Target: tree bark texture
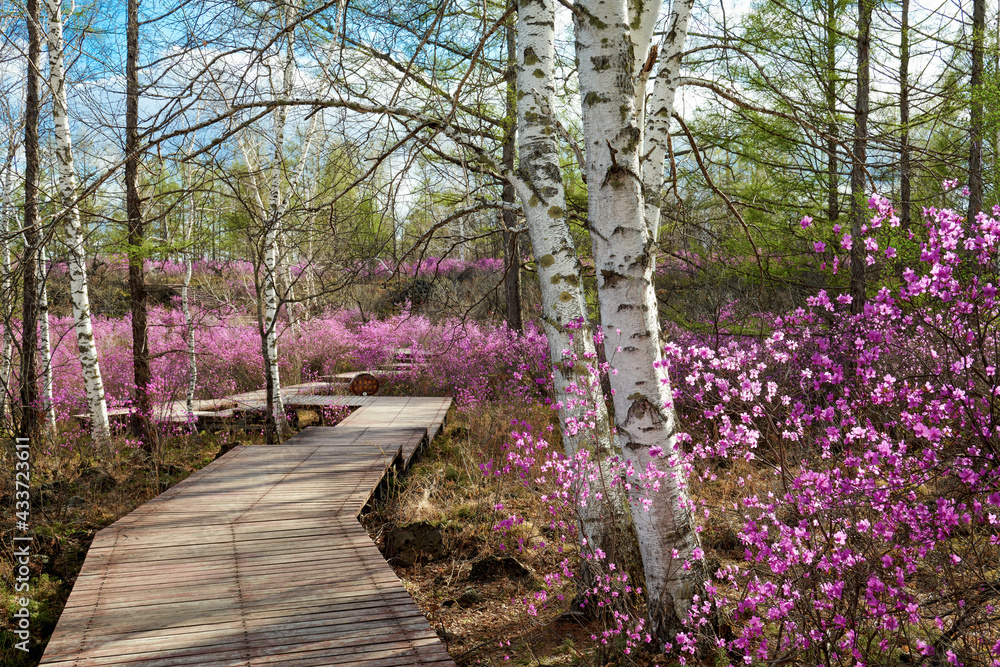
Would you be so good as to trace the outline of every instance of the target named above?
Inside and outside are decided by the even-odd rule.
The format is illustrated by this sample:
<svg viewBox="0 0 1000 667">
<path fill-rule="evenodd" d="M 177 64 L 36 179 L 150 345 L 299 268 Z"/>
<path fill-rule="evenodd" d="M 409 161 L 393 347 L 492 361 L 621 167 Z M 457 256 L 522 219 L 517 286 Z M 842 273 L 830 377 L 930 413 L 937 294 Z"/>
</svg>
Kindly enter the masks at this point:
<svg viewBox="0 0 1000 667">
<path fill-rule="evenodd" d="M 138 30 L 138 0 L 127 0 L 126 106 L 125 181 L 129 255 L 129 286 L 132 321 L 132 349 L 135 399 L 132 415 L 132 435 L 141 440 L 145 449 L 152 449 L 150 425 L 152 409 L 149 387 L 151 377 L 148 342 L 147 309 L 144 279 L 144 257 L 143 248 L 145 239 L 138 182 L 138 172 L 140 161 L 138 127 L 138 61 L 139 53 Z"/>
<path fill-rule="evenodd" d="M 28 54 L 25 101 L 25 133 L 24 216 L 23 233 L 25 244 L 21 257 L 22 285 L 22 332 L 20 350 L 20 414 L 17 423 L 18 437 L 34 440 L 39 436 L 37 365 L 37 319 L 38 315 L 37 292 L 37 254 L 40 240 L 38 198 L 40 164 L 38 126 L 40 105 L 39 92 L 41 57 L 41 37 L 39 0 L 26 0 L 26 18 L 28 38 Z"/>
<path fill-rule="evenodd" d="M 274 154 L 272 165 L 269 211 L 264 236 L 264 267 L 263 284 L 264 314 L 263 331 L 269 425 L 273 421 L 273 431 L 281 432 L 285 431 L 285 415 L 280 382 L 277 333 L 277 320 L 279 305 L 277 284 L 278 272 L 278 240 L 282 209 L 282 180 L 284 176 L 284 139 L 287 111 L 284 106 L 278 106 L 274 113 Z M 286 52 L 283 73 L 282 91 L 284 99 L 290 97 L 294 81 L 295 68 L 294 49 L 294 27 L 297 11 L 293 1 L 285 5 Z M 269 433 L 269 440 L 278 437 Z"/>
<path fill-rule="evenodd" d="M 909 0 L 901 0 L 901 40 L 900 63 L 900 202 L 900 220 L 903 231 L 909 230 L 911 222 L 911 154 L 909 142 L 910 109 L 909 92 L 909 54 L 910 50 L 909 41 Z"/>
<path fill-rule="evenodd" d="M 597 366 L 596 350 L 590 328 L 583 285 L 582 269 L 566 217 L 564 188 L 561 177 L 555 120 L 552 111 L 555 92 L 555 23 L 554 0 L 522 0 L 518 6 L 517 30 L 517 97 L 519 169 L 518 193 L 522 203 L 537 268 L 542 298 L 542 324 L 548 339 L 549 355 L 553 368 L 556 397 L 565 454 L 572 459 L 585 449 L 592 458 L 605 459 L 611 454 L 611 440 L 608 417 L 597 377 L 590 371 Z M 603 545 L 605 532 L 600 503 L 590 496 L 580 507 L 582 533 L 591 547 Z"/>
<path fill-rule="evenodd" d="M 639 102 L 636 127 L 644 137 L 642 144 L 643 165 L 642 178 L 645 195 L 645 217 L 651 240 L 654 244 L 658 242 L 667 157 L 669 153 L 669 132 L 674 106 L 674 101 L 680 77 L 680 66 L 694 0 L 680 0 L 674 3 L 669 28 L 658 56 L 658 70 L 655 77 L 652 94 L 645 103 L 646 81 L 653 62 L 644 60 L 636 77 L 641 87 L 636 97 Z M 636 53 L 651 53 L 652 26 L 636 33 L 645 40 L 636 48 Z M 643 29 L 647 23 L 655 24 L 659 3 L 646 1 L 642 4 L 655 8 L 652 14 L 646 13 Z"/>
<path fill-rule="evenodd" d="M 850 275 L 851 314 L 863 313 L 866 298 L 866 277 L 865 250 L 862 244 L 862 229 L 867 222 L 866 165 L 870 87 L 870 40 L 873 0 L 859 0 L 859 20 L 857 44 L 857 89 L 851 182 L 852 237 Z"/>
<path fill-rule="evenodd" d="M 16 155 L 17 143 L 11 139 L 8 149 L 7 159 L 4 165 L 0 183 L 2 190 L 2 210 L 0 210 L 0 258 L 2 274 L 0 278 L 0 294 L 4 295 L 6 305 L 3 309 L 3 334 L 0 343 L 0 423 L 6 417 L 9 404 L 14 400 L 10 395 L 10 382 L 13 348 L 12 328 L 14 319 L 11 251 L 10 238 L 11 230 L 15 228 L 13 206 L 11 200 L 11 177 Z"/>
<path fill-rule="evenodd" d="M 185 186 L 189 193 L 187 205 L 185 211 L 185 221 L 183 229 L 185 272 L 181 295 L 182 312 L 184 320 L 184 326 L 188 368 L 188 379 L 186 395 L 186 405 L 187 417 L 190 424 L 194 425 L 194 403 L 197 386 L 197 378 L 198 370 L 195 335 L 195 331 L 190 304 L 190 287 L 193 275 L 194 252 L 191 246 L 196 215 L 196 200 L 194 194 L 190 172 L 190 167 L 186 167 L 183 172 L 184 176 Z"/>
<path fill-rule="evenodd" d="M 970 115 L 970 141 L 968 186 L 969 190 L 969 198 L 967 221 L 973 223 L 982 208 L 983 196 L 983 71 L 986 6 L 984 0 L 973 0 L 973 14 L 970 89 L 971 96 Z"/>
<path fill-rule="evenodd" d="M 629 11 L 625 0 L 578 0 L 574 17 L 588 188 L 588 221 L 593 245 L 601 319 L 609 362 L 618 372 L 611 376 L 616 428 L 622 443 L 622 453 L 636 472 L 659 470 L 658 477 L 648 490 L 631 485 L 632 513 L 645 573 L 651 632 L 661 640 L 672 638 L 681 628 L 700 578 L 700 567 L 683 567 L 699 544 L 674 456 L 676 419 L 666 370 L 661 365 L 658 312 L 653 283 L 654 234 L 647 220 L 640 155 L 643 143 L 636 101 L 633 48 L 629 27 Z M 670 39 L 684 39 L 675 28 L 663 44 L 665 89 L 670 90 L 672 54 L 683 46 Z M 665 95 L 651 107 L 651 118 L 661 119 L 664 108 L 672 111 L 672 95 Z M 690 9 L 686 0 L 674 3 L 675 21 Z M 649 165 L 660 174 L 658 188 L 662 188 L 662 162 Z"/>
<path fill-rule="evenodd" d="M 646 578 L 651 632 L 663 641 L 680 630 L 698 582 L 699 567 L 683 568 L 698 543 L 683 486 L 676 469 L 673 450 L 676 419 L 666 370 L 661 365 L 658 310 L 653 285 L 654 234 L 647 220 L 640 155 L 643 131 L 638 125 L 631 39 L 620 38 L 629 33 L 629 12 L 625 0 L 578 0 L 574 19 L 582 105 L 588 191 L 588 219 L 593 245 L 601 319 L 609 363 L 619 372 L 611 375 L 617 431 L 622 443 L 622 454 L 637 472 L 656 469 L 661 474 L 649 490 L 631 485 L 632 514 Z M 670 91 L 676 65 L 673 55 L 683 44 L 664 42 L 663 89 Z M 672 110 L 672 95 L 655 96 L 650 121 L 663 119 L 663 109 Z M 675 34 L 681 37 L 676 24 L 691 7 L 686 0 L 674 4 Z M 662 162 L 648 164 L 660 175 L 658 188 L 662 188 L 663 168 Z"/>
<path fill-rule="evenodd" d="M 505 318 L 509 328 L 519 332 L 523 330 L 521 297 L 521 279 L 519 241 L 517 233 L 513 231 L 517 225 L 517 215 L 511 207 L 516 200 L 516 192 L 512 183 L 504 182 L 501 197 L 506 206 L 502 209 L 501 216 L 503 225 L 504 263 Z M 502 147 L 502 159 L 505 169 L 514 173 L 516 156 L 516 135 L 517 93 L 516 76 L 517 48 L 515 27 L 509 24 L 505 27 L 508 52 L 508 61 L 506 101 L 505 135 Z"/>
<path fill-rule="evenodd" d="M 58 191 L 68 229 L 68 269 L 76 339 L 83 376 L 94 442 L 105 443 L 111 437 L 106 399 L 92 324 L 86 269 L 85 243 L 77 197 L 77 184 L 69 119 L 64 62 L 63 25 L 60 0 L 46 0 L 48 12 L 48 42 L 49 82 L 52 98 L 56 145 L 55 153 L 58 170 Z"/>
<path fill-rule="evenodd" d="M 52 358 L 49 313 L 47 290 L 47 256 L 44 245 L 40 245 L 38 255 L 38 317 L 40 361 L 42 365 L 41 374 L 42 380 L 41 411 L 44 421 L 44 431 L 51 437 L 55 437 L 57 430 L 53 396 L 53 385 Z"/>
</svg>

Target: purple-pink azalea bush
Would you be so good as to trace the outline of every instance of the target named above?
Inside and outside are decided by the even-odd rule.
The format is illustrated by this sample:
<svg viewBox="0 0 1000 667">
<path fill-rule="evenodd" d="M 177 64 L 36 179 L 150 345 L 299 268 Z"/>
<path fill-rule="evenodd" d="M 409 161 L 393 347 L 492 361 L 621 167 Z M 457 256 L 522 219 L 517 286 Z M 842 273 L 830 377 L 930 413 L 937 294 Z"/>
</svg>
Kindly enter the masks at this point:
<svg viewBox="0 0 1000 667">
<path fill-rule="evenodd" d="M 1000 512 L 1000 383 L 997 379 L 1000 208 L 968 224 L 952 210 L 924 211 L 924 229 L 909 232 L 906 241 L 919 245 L 919 265 L 901 269 L 898 282 L 881 287 L 857 317 L 849 314 L 850 296 L 820 290 L 805 307 L 773 320 L 770 332 L 761 338 L 672 342 L 664 350 L 683 431 L 677 434 L 676 464 L 692 482 L 691 510 L 709 548 L 728 532 L 734 543 L 708 556 L 703 590 L 695 597 L 686 628 L 665 647 L 682 663 L 707 652 L 720 664 L 768 663 L 826 665 L 882 663 L 1000 665 Z M 555 491 L 546 495 L 557 537 L 533 543 L 533 548 L 562 550 L 574 537 L 573 510 L 602 491 L 600 469 L 583 453 L 572 461 L 548 446 L 543 435 L 517 431 L 504 461 L 483 466 L 488 475 L 515 471 L 530 485 L 552 481 Z M 629 651 L 652 638 L 644 634 L 641 614 L 620 609 L 615 600 L 635 590 L 617 565 L 593 544 L 581 548 L 586 560 L 603 564 L 603 573 L 585 593 L 587 603 L 610 609 L 604 634 L 594 638 Z M 861 239 L 839 236 L 841 252 L 863 242 L 870 267 L 896 257 L 889 240 L 903 236 L 889 202 L 873 197 L 874 216 Z M 640 488 L 656 483 L 663 472 L 624 470 L 633 503 Z M 529 613 L 537 612 L 540 601 L 528 599 Z M 550 592 L 563 582 L 556 574 Z"/>
<path fill-rule="evenodd" d="M 382 376 L 387 391 L 411 391 L 454 396 L 461 407 L 492 401 L 540 401 L 549 389 L 549 376 L 545 368 L 546 340 L 531 324 L 522 336 L 503 326 L 455 320 L 432 323 L 425 317 L 406 313 L 383 320 L 362 323 L 354 311 L 335 311 L 303 322 L 294 331 L 284 321 L 279 344 L 279 362 L 284 383 L 313 380 L 343 370 L 376 370 L 389 364 L 398 348 L 409 349 L 417 363 L 404 373 Z M 219 398 L 264 386 L 260 339 L 255 319 L 236 310 L 225 314 L 193 307 L 195 347 L 198 352 L 198 398 Z M 149 310 L 149 335 L 153 383 L 151 387 L 154 404 L 185 398 L 188 374 L 183 316 L 178 309 L 160 306 Z M 109 407 L 128 407 L 132 395 L 131 318 L 115 318 L 94 317 L 94 328 Z M 71 317 L 52 318 L 53 344 L 54 403 L 60 419 L 87 412 Z"/>
</svg>

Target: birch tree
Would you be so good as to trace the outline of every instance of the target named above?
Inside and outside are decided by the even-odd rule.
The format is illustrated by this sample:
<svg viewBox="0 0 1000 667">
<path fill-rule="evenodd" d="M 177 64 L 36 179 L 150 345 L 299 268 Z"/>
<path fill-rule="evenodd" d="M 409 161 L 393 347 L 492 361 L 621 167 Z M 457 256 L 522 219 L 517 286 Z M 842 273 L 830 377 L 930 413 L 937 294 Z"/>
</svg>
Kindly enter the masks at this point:
<svg viewBox="0 0 1000 667">
<path fill-rule="evenodd" d="M 47 285 L 47 255 L 44 243 L 38 249 L 38 276 L 37 280 L 38 292 L 37 296 L 38 310 L 38 328 L 40 360 L 42 365 L 41 374 L 42 383 L 41 406 L 45 422 L 45 431 L 50 437 L 54 437 L 57 432 L 56 420 L 53 397 L 52 355 Z"/>
<path fill-rule="evenodd" d="M 104 443 L 110 436 L 109 417 L 90 312 L 83 230 L 78 202 L 78 191 L 69 120 L 64 61 L 63 23 L 60 0 L 46 0 L 48 15 L 48 31 L 49 85 L 52 95 L 58 177 L 57 188 L 68 228 L 68 269 L 76 339 L 83 376 L 94 442 Z"/>
<path fill-rule="evenodd" d="M 2 262 L 0 280 L 0 294 L 12 295 L 12 263 L 10 243 L 10 233 L 15 226 L 14 215 L 14 208 L 11 200 L 12 176 L 18 143 L 14 140 L 14 132 L 13 127 L 8 146 L 7 158 L 0 176 L 0 188 L 2 188 L 2 201 L 0 211 L 0 262 Z M 7 299 L 3 314 L 3 335 L 0 341 L 0 420 L 6 415 L 8 405 L 13 347 L 12 329 L 14 312 L 11 300 Z"/>
<path fill-rule="evenodd" d="M 184 209 L 184 219 L 182 235 L 183 241 L 185 268 L 184 281 L 182 285 L 181 294 L 182 316 L 183 314 L 188 370 L 188 381 L 186 395 L 186 410 L 189 423 L 194 424 L 194 403 L 197 386 L 197 374 L 198 370 L 194 328 L 190 304 L 190 287 L 193 275 L 193 259 L 194 255 L 192 245 L 193 234 L 197 209 L 197 204 L 192 185 L 191 169 L 188 165 L 184 165 L 182 173 L 183 182 L 182 189 L 188 192 L 187 203 Z"/>
<path fill-rule="evenodd" d="M 597 272 L 601 332 L 609 350 L 621 347 L 609 360 L 618 373 L 611 375 L 616 429 L 622 443 L 622 454 L 636 471 L 655 471 L 648 492 L 633 484 L 632 513 L 644 565 L 652 631 L 666 640 L 679 630 L 701 576 L 697 560 L 689 568 L 698 543 L 674 452 L 676 422 L 667 374 L 661 366 L 658 313 L 652 281 L 653 255 L 663 184 L 667 140 L 692 0 L 676 0 L 661 40 L 653 47 L 655 27 L 661 17 L 661 5 L 620 0 L 578 0 L 573 7 L 585 150 L 584 167 L 588 191 L 588 223 Z M 542 290 L 542 320 L 548 339 L 564 445 L 572 457 L 584 447 L 599 455 L 613 452 L 602 396 L 588 370 L 596 355 L 586 304 L 580 258 L 568 225 L 557 138 L 560 133 L 555 117 L 555 4 L 553 0 L 523 0 L 517 7 L 517 107 L 519 166 L 515 173 L 487 153 L 480 140 L 452 118 L 462 105 L 454 96 L 446 100 L 452 114 L 443 120 L 406 108 L 351 103 L 352 110 L 388 114 L 417 121 L 441 133 L 510 181 L 521 200 Z M 582 531 L 590 543 L 602 535 L 602 507 L 590 501 L 583 508 Z M 598 435 L 585 437 L 583 426 L 593 427 Z M 317 107 L 338 102 L 316 100 Z"/>
<path fill-rule="evenodd" d="M 653 255 L 664 174 L 665 146 L 679 74 L 679 64 L 693 2 L 680 0 L 674 4 L 670 28 L 656 50 L 651 43 L 660 7 L 615 1 L 581 0 L 573 4 L 588 191 L 588 221 L 596 264 L 602 333 L 610 349 L 619 348 L 612 359 L 615 423 L 623 444 L 622 453 L 636 471 L 658 470 L 653 489 L 644 490 L 633 484 L 632 513 L 644 566 L 652 632 L 664 640 L 679 630 L 700 577 L 699 567 L 685 567 L 698 544 L 673 452 L 676 422 L 667 374 L 661 366 L 658 314 L 652 281 Z M 569 343 L 566 325 L 586 315 L 579 259 L 569 235 L 553 120 L 554 4 L 545 0 L 532 0 L 518 5 L 518 113 L 521 181 L 519 189 L 542 285 L 543 314 L 552 360 L 558 369 L 565 350 L 580 349 L 584 359 L 592 353 L 590 333 L 584 326 Z M 555 376 L 559 400 L 573 406 L 572 373 Z M 659 62 L 649 106 L 649 128 L 646 132 L 646 82 L 659 54 Z M 576 415 L 564 414 L 564 434 L 572 434 Z M 648 145 L 645 175 L 639 156 Z"/>
<path fill-rule="evenodd" d="M 517 112 L 520 170 L 512 179 L 521 200 L 536 262 L 542 297 L 542 321 L 548 341 L 549 357 L 554 369 L 554 379 L 564 448 L 568 457 L 574 458 L 580 449 L 587 449 L 594 457 L 607 458 L 611 452 L 609 421 L 598 384 L 588 368 L 596 365 L 596 351 L 587 311 L 581 263 L 567 222 L 565 194 L 560 168 L 555 117 L 553 113 L 555 93 L 555 39 L 554 0 L 533 0 L 519 4 L 517 22 Z M 581 517 L 583 535 L 593 548 L 602 546 L 604 529 L 600 504 L 592 498 L 583 501 Z M 586 429 L 589 425 L 594 436 L 588 437 Z"/>
<path fill-rule="evenodd" d="M 260 326 L 265 367 L 268 408 L 276 430 L 282 433 L 285 429 L 284 405 L 281 397 L 277 342 L 277 320 L 279 304 L 277 284 L 278 274 L 278 242 L 281 220 L 282 182 L 284 175 L 284 138 L 287 110 L 286 106 L 279 106 L 274 113 L 274 155 L 272 163 L 269 202 L 269 211 L 264 229 L 263 316 Z M 291 97 L 295 73 L 294 40 L 297 8 L 292 0 L 285 5 L 285 57 L 282 86 L 282 98 Z"/>
<path fill-rule="evenodd" d="M 658 68 L 647 114 L 645 81 L 654 54 L 652 38 L 659 8 L 624 1 L 580 0 L 573 6 L 588 187 L 588 218 L 594 254 L 601 324 L 610 348 L 617 347 L 612 363 L 617 372 L 611 376 L 616 428 L 622 443 L 622 453 L 635 471 L 651 471 L 657 479 L 632 487 L 632 494 L 642 493 L 646 498 L 633 497 L 633 518 L 645 573 L 651 632 L 663 640 L 680 630 L 701 575 L 700 568 L 688 566 L 698 543 L 674 449 L 676 422 L 669 380 L 662 365 L 657 304 L 652 280 L 653 256 L 659 206 L 658 195 L 663 189 L 663 153 L 677 82 L 692 0 L 674 1 L 670 28 L 658 48 Z M 640 153 L 647 144 L 653 151 L 643 164 Z M 648 131 L 642 120 L 649 118 Z"/>
</svg>

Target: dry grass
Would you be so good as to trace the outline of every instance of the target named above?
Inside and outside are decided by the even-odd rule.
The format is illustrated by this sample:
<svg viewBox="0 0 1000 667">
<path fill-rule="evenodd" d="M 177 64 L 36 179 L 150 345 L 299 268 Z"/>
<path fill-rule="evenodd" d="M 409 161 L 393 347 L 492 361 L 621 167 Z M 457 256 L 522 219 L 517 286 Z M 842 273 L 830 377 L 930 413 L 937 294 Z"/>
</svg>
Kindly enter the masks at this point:
<svg viewBox="0 0 1000 667">
<path fill-rule="evenodd" d="M 503 445 L 509 440 L 512 418 L 529 421 L 536 433 L 552 422 L 553 413 L 545 407 L 505 406 L 491 405 L 455 415 L 452 421 L 412 467 L 361 520 L 381 548 L 394 528 L 426 521 L 439 529 L 444 543 L 444 556 L 419 558 L 411 565 L 389 560 L 459 665 L 653 665 L 653 656 L 627 656 L 590 638 L 602 629 L 602 621 L 571 612 L 571 602 L 578 592 L 573 583 L 549 594 L 550 604 L 533 617 L 522 600 L 543 589 L 544 576 L 558 570 L 561 559 L 568 557 L 576 568 L 576 549 L 571 546 L 561 554 L 552 549 L 535 549 L 540 542 L 549 540 L 547 504 L 540 503 L 537 489 L 529 489 L 513 476 L 483 476 L 479 464 L 503 459 Z M 513 557 L 529 571 L 528 577 L 504 576 L 484 581 L 473 575 L 473 565 L 486 559 Z M 506 533 L 495 530 L 494 526 L 512 513 L 527 519 Z"/>
</svg>

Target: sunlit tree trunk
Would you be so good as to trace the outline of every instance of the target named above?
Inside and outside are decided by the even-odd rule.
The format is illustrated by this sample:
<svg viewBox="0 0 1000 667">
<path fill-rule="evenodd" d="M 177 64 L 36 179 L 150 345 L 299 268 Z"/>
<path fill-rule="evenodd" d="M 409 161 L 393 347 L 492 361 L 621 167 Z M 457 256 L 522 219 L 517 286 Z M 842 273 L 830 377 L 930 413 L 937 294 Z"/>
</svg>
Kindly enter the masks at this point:
<svg viewBox="0 0 1000 667">
<path fill-rule="evenodd" d="M 53 396 L 52 356 L 49 313 L 47 294 L 47 256 L 44 245 L 40 245 L 38 253 L 38 315 L 40 360 L 42 365 L 42 384 L 41 407 L 45 422 L 45 430 L 51 438 L 56 436 L 56 420 Z"/>
<path fill-rule="evenodd" d="M 986 8 L 984 0 L 973 0 L 973 14 L 970 89 L 971 96 L 970 115 L 970 132 L 969 177 L 968 181 L 969 197 L 967 220 L 972 224 L 982 208 L 983 196 L 983 88 L 983 70 Z"/>
<path fill-rule="evenodd" d="M 870 85 L 870 40 L 873 0 L 859 0 L 859 18 L 857 44 L 857 90 L 855 116 L 855 128 L 851 177 L 851 205 L 852 217 L 851 234 L 852 238 L 850 276 L 851 314 L 863 313 L 866 298 L 866 274 L 865 256 L 861 230 L 867 218 L 866 171 Z"/>
<path fill-rule="evenodd" d="M 281 397 L 277 337 L 277 320 L 279 303 L 277 286 L 278 268 L 278 240 L 282 203 L 281 186 L 284 174 L 284 135 L 287 115 L 285 106 L 278 106 L 274 113 L 274 155 L 272 166 L 269 207 L 264 237 L 264 265 L 263 286 L 264 316 L 262 332 L 266 374 L 268 405 L 275 432 L 285 431 L 285 419 L 283 402 Z M 294 48 L 294 27 L 297 11 L 294 1 L 285 5 L 286 50 L 283 77 L 282 94 L 284 98 L 290 97 L 294 82 L 295 67 Z M 269 439 L 274 439 L 278 434 L 269 434 Z"/>
<path fill-rule="evenodd" d="M 582 448 L 596 456 L 606 459 L 612 453 L 608 417 L 597 379 L 587 369 L 598 364 L 586 306 L 581 266 L 566 218 L 564 189 L 561 177 L 553 107 L 555 91 L 555 28 L 553 0 L 529 0 L 519 4 L 517 24 L 518 141 L 520 161 L 518 193 L 522 202 L 541 287 L 542 305 L 541 319 L 548 341 L 550 360 L 553 364 L 556 399 L 558 403 L 563 443 L 567 456 L 573 457 Z M 601 546 L 604 540 L 600 503 L 591 498 L 580 511 L 583 535 L 594 546 Z M 593 423 L 592 431 L 580 427 Z M 577 387 L 582 395 L 571 390 Z M 586 412 L 595 409 L 593 416 Z"/>
<path fill-rule="evenodd" d="M 60 0 L 46 0 L 48 19 L 49 86 L 52 94 L 56 145 L 56 160 L 58 167 L 58 189 L 64 217 L 67 222 L 69 247 L 68 268 L 76 338 L 83 375 L 94 441 L 100 443 L 106 442 L 110 435 L 108 412 L 90 313 L 83 231 L 77 199 L 77 186 L 69 121 L 64 62 L 64 43 Z"/>
<path fill-rule="evenodd" d="M 293 265 L 294 255 L 291 248 L 288 244 L 286 233 L 283 230 L 280 236 L 281 243 L 284 247 L 284 251 L 279 251 L 279 255 L 285 258 L 282 268 L 284 275 L 284 284 L 282 291 L 286 305 L 286 311 L 290 330 L 295 337 L 299 331 L 298 315 L 295 300 L 295 279 L 293 275 Z"/>
<path fill-rule="evenodd" d="M 658 241 L 670 127 L 680 74 L 681 59 L 694 0 L 675 2 L 666 39 L 658 56 L 658 67 L 651 96 L 645 101 L 646 85 L 656 53 L 651 53 L 652 33 L 660 4 L 655 2 L 642 2 L 639 14 L 639 28 L 633 32 L 633 50 L 635 54 L 632 65 L 639 85 L 636 92 L 637 108 L 637 128 L 641 134 L 644 160 L 642 177 L 645 194 L 645 219 L 653 244 Z"/>
<path fill-rule="evenodd" d="M 501 198 L 505 205 L 501 213 L 503 227 L 504 259 L 505 317 L 508 327 L 516 331 L 523 331 L 521 297 L 521 272 L 518 234 L 514 230 L 517 224 L 517 216 L 512 207 L 516 200 L 516 191 L 512 183 L 504 182 Z M 517 54 L 516 28 L 508 22 L 505 27 L 508 61 L 508 69 L 505 76 L 507 82 L 506 91 L 506 113 L 504 125 L 505 134 L 502 149 L 502 160 L 505 168 L 512 173 L 515 168 L 516 148 L 517 86 L 516 76 Z"/>
<path fill-rule="evenodd" d="M 38 202 L 39 176 L 40 172 L 38 122 L 40 105 L 39 92 L 41 60 L 40 14 L 38 0 L 26 0 L 26 15 L 28 46 L 25 103 L 25 133 L 24 148 L 25 162 L 24 185 L 24 217 L 23 232 L 25 244 L 20 263 L 22 281 L 22 330 L 20 352 L 20 413 L 17 425 L 18 437 L 34 440 L 39 434 L 37 367 L 37 274 L 37 253 L 40 239 Z"/>
<path fill-rule="evenodd" d="M 132 354 L 133 358 L 135 402 L 132 417 L 132 431 L 134 436 L 141 440 L 145 449 L 151 450 L 153 445 L 149 421 L 153 413 L 149 388 L 151 378 L 148 345 L 147 309 L 144 279 L 144 259 L 143 248 L 145 240 L 140 196 L 138 188 L 138 171 L 140 162 L 138 124 L 138 59 L 139 55 L 138 32 L 138 0 L 127 0 L 126 110 L 125 117 L 126 133 L 125 160 L 126 213 L 128 222 L 129 266 L 129 285 L 132 320 Z"/>
<path fill-rule="evenodd" d="M 181 293 L 181 301 L 185 335 L 188 371 L 188 381 L 186 395 L 186 410 L 189 423 L 194 424 L 194 403 L 197 386 L 197 376 L 198 368 L 195 342 L 195 333 L 190 304 L 190 287 L 193 275 L 194 252 L 192 245 L 192 240 L 196 214 L 196 199 L 193 191 L 189 168 L 185 168 L 184 177 L 188 200 L 185 212 L 185 222 L 183 228 L 183 242 L 185 261 L 185 273 Z"/>
<path fill-rule="evenodd" d="M 622 452 L 636 472 L 658 470 L 655 488 L 643 489 L 634 484 L 631 490 L 634 522 L 645 574 L 651 632 L 662 641 L 680 631 L 701 576 L 700 567 L 683 567 L 699 545 L 674 450 L 676 421 L 669 381 L 661 362 L 657 303 L 652 282 L 654 234 L 647 219 L 640 154 L 643 134 L 636 105 L 635 48 L 632 38 L 645 39 L 643 31 L 630 32 L 630 13 L 625 0 L 577 0 L 574 18 L 588 189 L 588 219 L 593 247 L 601 318 L 609 361 L 618 372 L 611 376 L 616 427 L 622 443 Z M 685 25 L 690 8 L 689 0 L 674 3 L 675 25 L 663 44 L 665 89 L 669 91 L 684 38 L 677 25 Z M 670 120 L 674 95 L 665 93 L 650 107 L 656 119 Z M 650 164 L 660 174 L 655 187 L 662 188 L 662 163 Z"/>
<path fill-rule="evenodd" d="M 0 295 L 12 295 L 10 233 L 12 228 L 15 229 L 13 209 L 11 201 L 11 176 L 16 155 L 17 144 L 12 138 L 9 145 L 7 158 L 2 173 L 2 208 L 0 220 L 0 258 L 2 274 L 0 278 Z M 6 416 L 9 396 L 13 346 L 12 329 L 14 309 L 10 298 L 5 296 L 7 304 L 4 308 L 3 334 L 0 340 L 0 421 Z"/>
<path fill-rule="evenodd" d="M 283 265 L 285 287 L 284 292 L 289 326 L 293 334 L 297 334 L 300 328 L 298 321 L 298 306 L 295 302 L 295 284 L 298 279 L 293 273 L 292 260 L 294 256 L 292 249 L 287 240 L 287 232 L 281 226 L 279 222 L 279 237 L 286 250 L 284 256 L 287 258 Z M 304 143 L 300 152 L 299 161 L 290 191 L 282 199 L 277 215 L 278 221 L 282 220 L 287 212 L 290 198 L 294 192 L 301 192 L 305 184 L 306 170 L 310 151 L 320 116 L 315 114 L 307 131 Z"/>
</svg>

